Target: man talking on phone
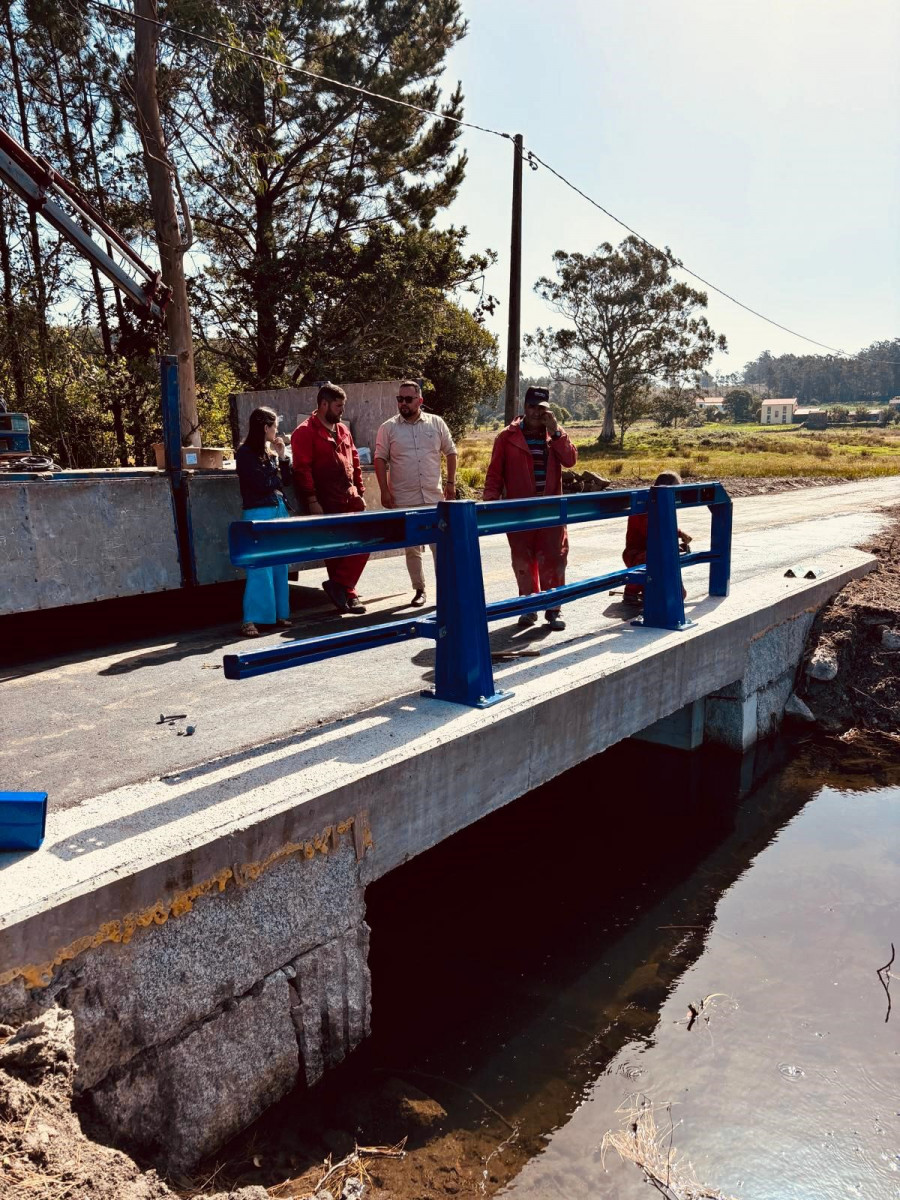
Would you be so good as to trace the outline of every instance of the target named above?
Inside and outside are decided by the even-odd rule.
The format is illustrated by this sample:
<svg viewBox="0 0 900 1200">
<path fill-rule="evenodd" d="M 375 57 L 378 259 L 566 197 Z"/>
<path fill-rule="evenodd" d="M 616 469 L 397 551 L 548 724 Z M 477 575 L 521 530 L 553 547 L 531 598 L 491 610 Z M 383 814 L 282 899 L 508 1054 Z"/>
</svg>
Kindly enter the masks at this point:
<svg viewBox="0 0 900 1200">
<path fill-rule="evenodd" d="M 577 451 L 565 432 L 560 428 L 550 406 L 548 388 L 529 387 L 525 394 L 523 415 L 515 420 L 495 438 L 484 490 L 484 501 L 562 494 L 561 477 L 563 467 L 571 468 L 577 460 Z M 520 595 L 528 595 L 564 585 L 568 550 L 567 530 L 563 525 L 507 534 Z M 545 611 L 545 620 L 552 630 L 565 630 L 560 607 Z M 519 616 L 518 624 L 523 627 L 533 626 L 538 620 L 537 613 L 529 612 Z"/>
</svg>

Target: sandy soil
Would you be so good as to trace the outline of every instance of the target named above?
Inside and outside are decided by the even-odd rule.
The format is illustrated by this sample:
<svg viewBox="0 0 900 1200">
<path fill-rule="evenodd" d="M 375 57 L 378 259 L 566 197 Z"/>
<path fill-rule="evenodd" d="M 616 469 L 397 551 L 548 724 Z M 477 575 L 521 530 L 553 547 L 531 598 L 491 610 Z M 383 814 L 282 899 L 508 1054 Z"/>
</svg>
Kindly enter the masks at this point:
<svg viewBox="0 0 900 1200">
<path fill-rule="evenodd" d="M 261 1143 L 257 1127 L 234 1140 L 215 1164 L 204 1164 L 193 1178 L 166 1182 L 153 1171 L 145 1171 L 127 1155 L 91 1139 L 89 1120 L 83 1130 L 73 1098 L 75 1067 L 73 1018 L 64 1010 L 52 1009 L 16 1030 L 0 1024 L 0 1197 L 4 1200 L 152 1200 L 266 1200 L 291 1197 L 312 1200 L 438 1200 L 448 1196 L 488 1196 L 535 1147 L 515 1146 L 515 1136 L 496 1114 L 478 1112 L 487 1119 L 473 1122 L 451 1118 L 438 1101 L 408 1081 L 387 1077 L 367 1096 L 354 1095 L 352 1111 L 340 1112 L 341 1100 L 329 1114 L 335 1126 L 298 1139 L 296 1120 L 280 1122 L 277 1108 L 267 1120 L 269 1136 Z M 372 1153 L 358 1152 L 348 1128 L 363 1122 L 369 1142 L 378 1143 Z"/>
<path fill-rule="evenodd" d="M 152 1171 L 143 1171 L 127 1155 L 91 1140 L 82 1129 L 73 1104 L 73 1083 L 75 1071 L 74 1026 L 72 1015 L 55 1007 L 16 1030 L 0 1024 L 0 1197 L 4 1200 L 177 1200 L 177 1194 Z M 260 1187 L 207 1197 L 217 1200 L 267 1200 L 267 1192 Z"/>
</svg>

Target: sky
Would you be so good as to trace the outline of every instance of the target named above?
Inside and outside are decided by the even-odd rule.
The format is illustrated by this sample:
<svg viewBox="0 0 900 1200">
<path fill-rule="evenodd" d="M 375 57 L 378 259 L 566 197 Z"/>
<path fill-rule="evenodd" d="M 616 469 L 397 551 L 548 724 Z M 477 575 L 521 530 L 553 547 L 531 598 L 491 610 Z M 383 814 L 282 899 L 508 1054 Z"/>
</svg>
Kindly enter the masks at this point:
<svg viewBox="0 0 900 1200">
<path fill-rule="evenodd" d="M 649 241 L 670 247 L 686 266 L 746 304 L 807 337 L 850 353 L 881 339 L 900 335 L 900 5 L 893 0 L 477 0 L 461 0 L 470 31 L 448 58 L 445 83 L 463 82 L 466 120 L 525 137 L 525 145 Z M 548 173 L 524 169 L 522 333 L 559 320 L 531 290 L 539 275 L 552 274 L 555 249 L 588 252 L 604 241 L 618 243 L 627 233 Z M 510 142 L 465 128 L 460 143 L 470 157 L 466 179 L 444 222 L 468 227 L 470 250 L 495 249 L 499 256 L 486 287 L 501 303 L 488 325 L 499 337 L 505 366 L 513 150 Z M 760 353 L 828 353 L 709 293 L 708 320 L 729 342 L 729 353 L 715 356 L 712 369 L 726 375 L 739 371 Z M 540 364 L 522 360 L 522 374 L 540 374 Z"/>
</svg>

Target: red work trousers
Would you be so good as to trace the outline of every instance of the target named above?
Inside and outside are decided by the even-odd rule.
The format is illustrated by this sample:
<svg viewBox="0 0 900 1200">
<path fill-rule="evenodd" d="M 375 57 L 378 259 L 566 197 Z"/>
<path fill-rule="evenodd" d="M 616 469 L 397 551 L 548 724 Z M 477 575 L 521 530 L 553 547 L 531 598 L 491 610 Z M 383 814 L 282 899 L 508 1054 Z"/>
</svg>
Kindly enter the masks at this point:
<svg viewBox="0 0 900 1200">
<path fill-rule="evenodd" d="M 345 557 L 330 559 L 326 561 L 327 572 L 330 579 L 344 587 L 350 596 L 356 595 L 356 585 L 363 571 L 369 555 L 365 553 Z"/>
<path fill-rule="evenodd" d="M 642 586 L 631 584 L 626 584 L 624 591 L 624 598 L 631 600 L 642 600 L 644 590 Z M 627 567 L 635 567 L 646 563 L 646 552 L 629 554 L 627 553 L 622 555 L 626 562 Z"/>
<path fill-rule="evenodd" d="M 326 560 L 326 568 L 329 579 L 343 587 L 349 596 L 356 596 L 356 586 L 370 554 L 364 553 Z M 365 507 L 364 501 L 355 493 L 344 498 L 323 501 L 324 511 L 329 514 L 362 511 Z"/>
<path fill-rule="evenodd" d="M 516 577 L 520 595 L 528 595 L 560 586 L 565 583 L 565 571 L 568 553 L 567 531 L 564 526 L 507 534 L 511 552 L 512 564 Z"/>
</svg>

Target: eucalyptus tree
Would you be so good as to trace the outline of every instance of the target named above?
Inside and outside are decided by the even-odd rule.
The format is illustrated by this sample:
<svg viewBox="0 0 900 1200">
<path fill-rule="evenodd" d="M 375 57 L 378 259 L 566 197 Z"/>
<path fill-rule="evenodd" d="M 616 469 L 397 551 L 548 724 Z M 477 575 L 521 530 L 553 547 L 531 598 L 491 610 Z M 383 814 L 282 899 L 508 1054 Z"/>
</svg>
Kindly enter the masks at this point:
<svg viewBox="0 0 900 1200">
<path fill-rule="evenodd" d="M 557 279 L 540 278 L 534 291 L 567 322 L 561 329 L 542 328 L 525 338 L 527 346 L 541 359 L 556 378 L 588 380 L 604 404 L 604 419 L 599 441 L 611 443 L 615 436 L 615 422 L 619 407 L 630 416 L 634 398 L 655 381 L 673 381 L 705 367 L 716 350 L 726 350 L 725 338 L 714 333 L 701 311 L 707 304 L 706 294 L 672 278 L 672 272 L 682 264 L 667 250 L 659 250 L 631 235 L 616 248 L 604 242 L 591 254 L 555 252 Z"/>
</svg>

